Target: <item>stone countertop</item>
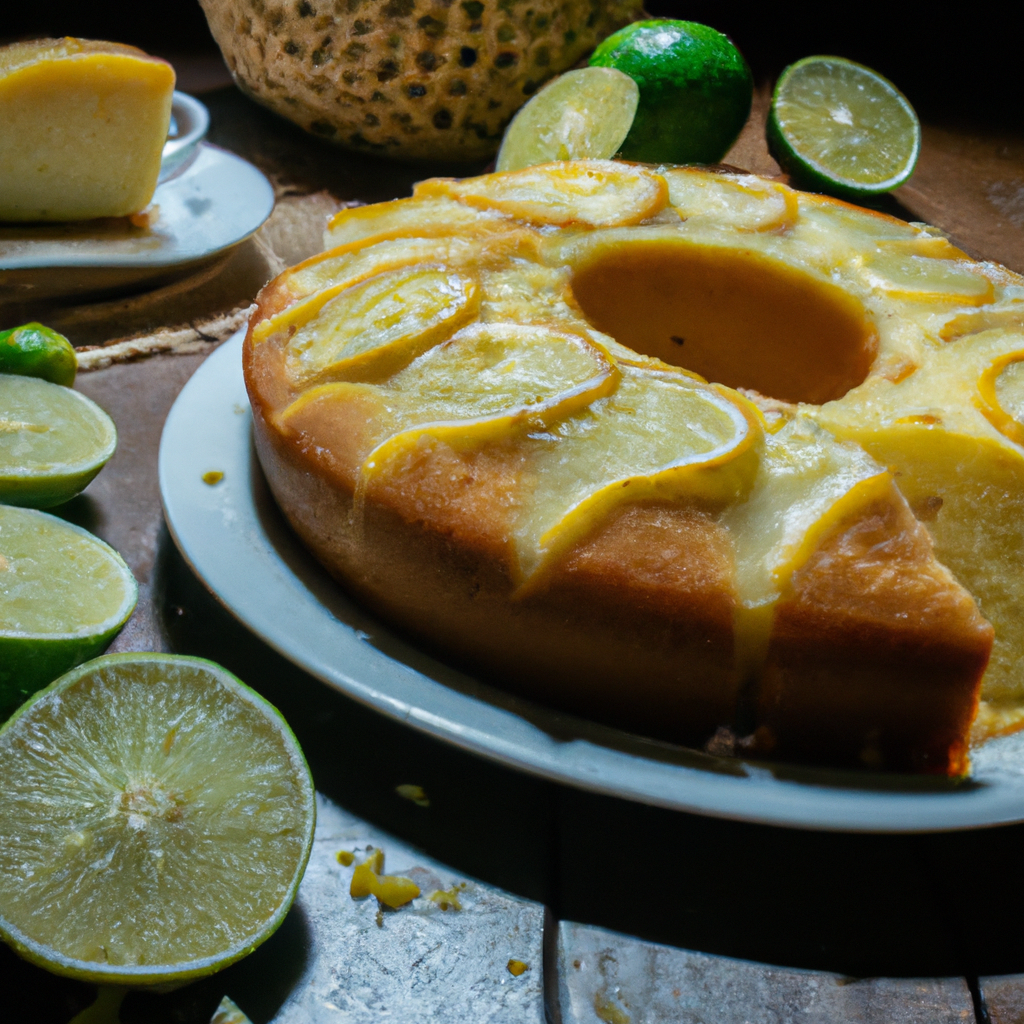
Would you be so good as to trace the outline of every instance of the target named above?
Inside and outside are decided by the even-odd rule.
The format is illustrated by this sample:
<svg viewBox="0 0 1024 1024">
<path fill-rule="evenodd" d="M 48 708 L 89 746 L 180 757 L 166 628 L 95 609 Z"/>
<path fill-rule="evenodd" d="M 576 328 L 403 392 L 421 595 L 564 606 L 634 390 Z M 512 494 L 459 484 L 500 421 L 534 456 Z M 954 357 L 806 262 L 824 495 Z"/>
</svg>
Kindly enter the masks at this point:
<svg viewBox="0 0 1024 1024">
<path fill-rule="evenodd" d="M 197 330 L 185 344 L 168 343 L 161 354 L 81 373 L 77 387 L 109 410 L 120 430 L 119 452 L 84 494 L 58 511 L 120 549 L 140 582 L 140 606 L 112 649 L 177 651 L 212 657 L 261 691 L 284 711 L 308 755 L 322 803 L 316 848 L 296 906 L 280 931 L 250 958 L 213 977 L 167 995 L 130 994 L 121 1011 L 123 1024 L 206 1024 L 226 993 L 258 1024 L 336 1021 L 564 1022 L 715 1021 L 719 1024 L 797 1021 L 1024 1021 L 1024 938 L 997 925 L 1022 918 L 1024 895 L 1015 882 L 1024 845 L 1024 825 L 954 834 L 902 836 L 813 833 L 701 818 L 579 792 L 505 770 L 382 718 L 297 670 L 233 620 L 195 578 L 173 547 L 161 517 L 155 458 L 164 419 L 177 393 L 218 340 Z M 967 249 L 1024 271 L 1024 141 L 927 126 L 920 173 L 886 206 L 897 215 L 936 222 Z M 251 104 L 231 88 L 206 95 L 213 117 L 212 139 L 254 160 L 276 183 L 279 209 L 302 202 L 319 217 L 342 201 L 394 199 L 427 171 L 347 155 L 317 142 Z M 298 259 L 309 244 L 310 227 L 278 220 L 256 246 L 231 257 L 244 268 L 158 300 L 108 300 L 103 311 L 55 310 L 81 326 L 77 342 L 93 344 L 243 305 L 281 263 Z M 465 883 L 459 911 L 422 899 L 394 913 L 350 899 L 337 850 L 384 848 L 390 869 L 415 874 L 425 892 Z M 50 977 L 0 948 L 5 1019 L 64 1024 L 94 999 L 93 987 Z M 774 172 L 760 129 L 767 95 L 762 89 L 751 122 L 727 161 L 763 173 Z M 430 805 L 401 798 L 396 786 L 421 785 Z M 506 969 L 511 958 L 529 965 L 517 978 Z"/>
</svg>

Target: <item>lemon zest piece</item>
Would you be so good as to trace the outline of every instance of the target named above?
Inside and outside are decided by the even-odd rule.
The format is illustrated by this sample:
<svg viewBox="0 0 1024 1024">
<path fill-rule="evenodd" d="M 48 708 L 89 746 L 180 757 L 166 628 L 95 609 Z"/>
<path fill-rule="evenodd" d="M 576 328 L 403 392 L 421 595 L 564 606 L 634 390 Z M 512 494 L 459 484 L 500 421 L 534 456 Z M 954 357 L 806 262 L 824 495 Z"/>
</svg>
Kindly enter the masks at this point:
<svg viewBox="0 0 1024 1024">
<path fill-rule="evenodd" d="M 366 861 L 356 866 L 350 884 L 350 894 L 353 899 L 358 899 L 373 895 L 383 904 L 394 909 L 404 906 L 420 895 L 420 888 L 410 879 L 403 876 L 383 875 L 384 855 L 382 850 L 375 848 Z"/>
</svg>

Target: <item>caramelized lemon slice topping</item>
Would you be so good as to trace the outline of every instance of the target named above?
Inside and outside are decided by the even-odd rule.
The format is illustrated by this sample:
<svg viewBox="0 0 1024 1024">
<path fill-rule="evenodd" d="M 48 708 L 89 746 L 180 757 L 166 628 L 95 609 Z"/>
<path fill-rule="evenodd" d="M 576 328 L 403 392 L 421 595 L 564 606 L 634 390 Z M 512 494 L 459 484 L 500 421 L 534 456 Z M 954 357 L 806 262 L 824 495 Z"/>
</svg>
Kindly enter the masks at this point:
<svg viewBox="0 0 1024 1024">
<path fill-rule="evenodd" d="M 326 378 L 364 379 L 392 373 L 474 317 L 479 301 L 476 280 L 470 276 L 432 267 L 418 266 L 382 274 L 339 292 L 293 334 L 287 344 L 286 368 L 293 385 L 304 386 Z"/>
<path fill-rule="evenodd" d="M 585 537 L 613 508 L 627 502 L 687 499 L 721 504 L 739 498 L 750 488 L 756 473 L 763 434 L 757 413 L 736 393 L 714 387 L 690 375 L 621 365 L 622 378 L 614 394 L 553 427 L 545 436 L 533 435 L 530 476 L 515 531 L 520 571 L 527 580 L 546 564 Z"/>
<path fill-rule="evenodd" d="M 1024 352 L 1015 352 L 1000 357 L 983 373 L 978 383 L 979 400 L 978 406 L 987 419 L 1005 436 L 1016 444 L 1024 446 Z"/>
<path fill-rule="evenodd" d="M 488 229 L 469 229 L 464 237 L 438 238 L 427 235 L 398 236 L 382 238 L 376 236 L 342 245 L 310 258 L 287 271 L 269 285 L 263 296 L 269 310 L 277 312 L 255 324 L 252 337 L 255 344 L 291 327 L 306 324 L 336 295 L 377 275 L 407 268 L 441 266 L 454 271 L 464 271 L 474 279 L 489 266 L 506 264 L 516 256 L 536 257 L 537 232 L 528 228 L 509 228 L 499 222 Z"/>
<path fill-rule="evenodd" d="M 846 517 L 892 488 L 892 476 L 856 446 L 836 442 L 828 433 L 804 417 L 796 417 L 775 434 L 767 436 L 762 462 L 748 500 L 727 509 L 721 519 L 733 538 L 736 569 L 735 661 L 740 678 L 756 678 L 762 669 L 771 636 L 776 601 L 785 592 L 791 578 L 833 528 Z"/>
<path fill-rule="evenodd" d="M 471 241 L 462 239 L 408 238 L 404 237 L 372 242 L 360 242 L 329 251 L 304 262 L 288 274 L 287 285 L 289 290 L 297 299 L 330 290 L 330 297 L 376 274 L 426 263 L 436 263 L 448 266 L 465 263 L 479 252 L 480 246 Z M 301 315 L 302 303 L 292 307 L 296 319 Z"/>
<path fill-rule="evenodd" d="M 535 232 L 530 229 L 507 227 L 503 221 L 492 221 L 483 225 L 468 225 L 459 237 L 435 238 L 429 232 L 382 238 L 375 237 L 343 245 L 313 257 L 299 264 L 283 276 L 290 294 L 298 298 L 329 288 L 339 289 L 353 284 L 373 274 L 418 263 L 441 263 L 453 269 L 505 262 L 525 249 L 528 255 L 535 256 Z"/>
<path fill-rule="evenodd" d="M 669 200 L 665 179 L 641 168 L 611 161 L 584 160 L 563 162 L 467 179 L 432 179 L 418 184 L 414 197 L 449 197 L 478 208 L 495 210 L 537 224 L 600 226 L 634 225 L 660 212 Z"/>
<path fill-rule="evenodd" d="M 427 432 L 466 447 L 513 436 L 525 429 L 543 429 L 548 422 L 570 414 L 614 390 L 620 373 L 606 353 L 583 336 L 543 326 L 506 324 L 474 324 L 426 353 L 382 384 L 329 384 L 307 391 L 281 415 L 282 426 L 300 429 L 308 417 L 317 418 L 316 407 L 362 399 L 374 410 L 377 427 L 375 446 L 363 465 L 363 484 L 384 464 Z"/>
<path fill-rule="evenodd" d="M 874 257 L 867 263 L 867 278 L 871 284 L 892 296 L 911 301 L 953 303 L 974 306 L 990 302 L 994 294 L 993 286 L 989 278 L 973 270 L 970 264 L 955 260 L 903 254 L 885 251 Z"/>
<path fill-rule="evenodd" d="M 723 518 L 736 542 L 737 589 L 741 604 L 752 606 L 774 601 L 795 571 L 815 548 L 834 523 L 846 515 L 853 503 L 872 500 L 877 488 L 887 488 L 892 476 L 856 445 L 837 443 L 828 433 L 804 417 L 797 417 L 766 439 L 763 460 L 749 499 L 728 509 Z"/>
<path fill-rule="evenodd" d="M 388 381 L 387 387 L 421 422 L 478 421 L 502 417 L 527 416 L 539 426 L 554 416 L 563 416 L 613 390 L 620 374 L 606 354 L 596 344 L 577 334 L 544 326 L 509 324 L 476 324 L 463 330 L 449 341 L 434 348 Z"/>
<path fill-rule="evenodd" d="M 329 221 L 324 236 L 325 247 L 329 249 L 372 237 L 377 240 L 398 235 L 452 235 L 483 226 L 498 226 L 510 222 L 498 212 L 491 210 L 478 210 L 442 196 L 428 200 L 411 198 L 342 210 Z"/>
<path fill-rule="evenodd" d="M 726 231 L 752 231 L 783 230 L 795 223 L 799 211 L 796 192 L 752 175 L 712 175 L 680 168 L 660 170 L 668 185 L 670 204 L 684 221 L 694 225 L 707 226 Z"/>
</svg>

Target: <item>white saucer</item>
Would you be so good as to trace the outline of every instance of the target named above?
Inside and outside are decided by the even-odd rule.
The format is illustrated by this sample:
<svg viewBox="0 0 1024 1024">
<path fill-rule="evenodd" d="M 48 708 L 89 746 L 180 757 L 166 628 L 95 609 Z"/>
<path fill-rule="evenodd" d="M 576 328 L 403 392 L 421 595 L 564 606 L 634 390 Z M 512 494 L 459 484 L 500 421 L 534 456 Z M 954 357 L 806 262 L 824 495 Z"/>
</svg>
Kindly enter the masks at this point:
<svg viewBox="0 0 1024 1024">
<path fill-rule="evenodd" d="M 272 500 L 253 451 L 251 416 L 241 370 L 242 331 L 210 355 L 183 389 L 166 420 L 159 456 L 159 478 L 165 514 L 172 536 L 188 563 L 220 601 L 259 637 L 310 674 L 359 701 L 426 733 L 511 767 L 561 783 L 678 810 L 767 824 L 842 831 L 905 832 L 956 830 L 1024 821 L 1024 733 L 992 741 L 975 754 L 972 779 L 960 784 L 930 777 L 891 776 L 744 762 L 653 742 L 566 716 L 516 698 L 453 669 L 427 655 L 350 600 L 297 541 Z M 224 479 L 212 486 L 202 481 L 208 471 L 222 471 Z"/>
</svg>

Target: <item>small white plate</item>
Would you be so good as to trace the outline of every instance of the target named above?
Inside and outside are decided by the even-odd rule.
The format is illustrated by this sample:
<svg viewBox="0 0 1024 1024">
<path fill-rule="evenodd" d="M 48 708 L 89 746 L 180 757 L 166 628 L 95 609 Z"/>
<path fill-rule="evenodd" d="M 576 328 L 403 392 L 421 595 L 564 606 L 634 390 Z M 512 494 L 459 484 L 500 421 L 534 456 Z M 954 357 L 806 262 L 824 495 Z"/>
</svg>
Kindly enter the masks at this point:
<svg viewBox="0 0 1024 1024">
<path fill-rule="evenodd" d="M 0 301 L 20 301 L 122 289 L 149 281 L 174 278 L 216 258 L 254 233 L 271 214 L 275 196 L 270 182 L 257 168 L 234 154 L 201 141 L 210 120 L 204 106 L 198 101 L 176 92 L 173 131 L 165 147 L 161 178 L 151 204 L 154 215 L 149 226 L 134 226 L 127 217 L 63 223 L 0 224 Z"/>
<path fill-rule="evenodd" d="M 241 374 L 242 330 L 210 356 L 182 390 L 166 421 L 159 455 L 159 478 L 165 514 L 172 536 L 187 562 L 229 611 L 277 651 L 320 680 L 379 711 L 459 747 L 556 782 L 678 810 L 775 825 L 846 831 L 911 832 L 965 829 L 1024 821 L 1024 733 L 993 741 L 975 754 L 972 779 L 959 784 L 940 779 L 833 771 L 727 759 L 651 741 L 572 718 L 516 698 L 432 659 L 349 599 L 299 543 L 273 502 L 252 448 L 250 408 Z M 211 487 L 201 479 L 210 471 L 222 471 L 224 478 Z"/>
</svg>

